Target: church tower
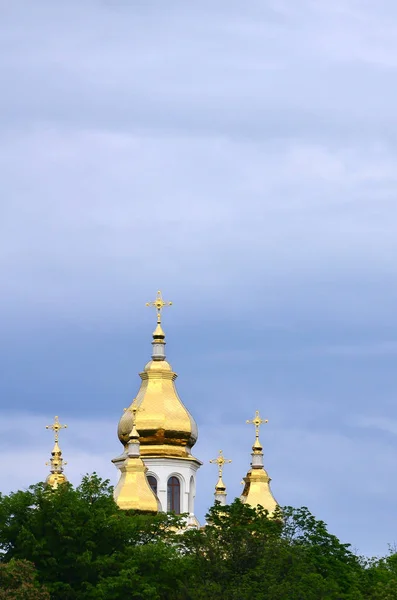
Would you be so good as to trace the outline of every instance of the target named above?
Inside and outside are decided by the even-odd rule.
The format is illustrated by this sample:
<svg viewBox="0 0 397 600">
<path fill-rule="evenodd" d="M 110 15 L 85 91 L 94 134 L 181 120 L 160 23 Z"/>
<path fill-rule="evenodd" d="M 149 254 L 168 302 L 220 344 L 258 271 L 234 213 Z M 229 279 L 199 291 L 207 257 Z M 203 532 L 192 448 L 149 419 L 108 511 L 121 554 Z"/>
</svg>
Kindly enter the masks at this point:
<svg viewBox="0 0 397 600">
<path fill-rule="evenodd" d="M 253 424 L 255 427 L 255 441 L 252 447 L 252 455 L 251 468 L 244 479 L 244 488 L 240 500 L 254 508 L 260 505 L 269 512 L 270 517 L 274 512 L 278 505 L 274 497 L 270 488 L 270 483 L 271 479 L 264 467 L 263 458 L 263 449 L 259 439 L 259 429 L 261 424 L 269 422 L 260 418 L 259 411 L 256 411 L 255 418 L 247 421 L 247 424 Z"/>
<path fill-rule="evenodd" d="M 46 463 L 46 466 L 50 466 L 50 473 L 46 479 L 46 484 L 55 489 L 61 484 L 68 481 L 66 476 L 64 473 L 64 467 L 67 463 L 62 459 L 62 452 L 59 446 L 59 430 L 67 428 L 67 425 L 60 425 L 58 416 L 55 416 L 53 425 L 47 425 L 45 429 L 51 429 L 54 433 L 54 446 L 51 455 L 50 461 Z"/>
<path fill-rule="evenodd" d="M 132 408 L 136 408 L 136 428 L 139 433 L 140 455 L 148 470 L 146 476 L 151 487 L 159 502 L 159 510 L 164 512 L 189 513 L 188 525 L 198 524 L 194 511 L 196 483 L 196 473 L 202 463 L 190 453 L 197 440 L 198 433 L 195 421 L 179 397 L 175 385 L 176 375 L 165 356 L 165 336 L 161 322 L 161 310 L 172 303 L 164 301 L 159 290 L 155 300 L 146 305 L 155 307 L 157 314 L 157 325 L 153 334 L 152 360 L 148 362 L 140 374 L 141 384 L 136 398 L 120 419 L 118 430 L 118 436 L 124 447 L 124 453 L 113 461 L 120 470 L 127 457 L 129 438 L 133 425 L 133 417 Z"/>
</svg>

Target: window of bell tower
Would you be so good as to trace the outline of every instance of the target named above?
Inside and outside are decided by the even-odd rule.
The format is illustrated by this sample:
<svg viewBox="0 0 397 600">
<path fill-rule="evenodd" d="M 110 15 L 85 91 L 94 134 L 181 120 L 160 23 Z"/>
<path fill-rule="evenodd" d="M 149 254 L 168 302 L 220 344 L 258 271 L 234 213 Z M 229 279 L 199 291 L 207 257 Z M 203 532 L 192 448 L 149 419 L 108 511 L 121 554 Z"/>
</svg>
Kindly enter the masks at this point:
<svg viewBox="0 0 397 600">
<path fill-rule="evenodd" d="M 180 514 L 180 503 L 181 489 L 180 482 L 178 478 L 173 476 L 168 479 L 167 490 L 167 512 L 175 512 L 175 514 Z"/>
</svg>

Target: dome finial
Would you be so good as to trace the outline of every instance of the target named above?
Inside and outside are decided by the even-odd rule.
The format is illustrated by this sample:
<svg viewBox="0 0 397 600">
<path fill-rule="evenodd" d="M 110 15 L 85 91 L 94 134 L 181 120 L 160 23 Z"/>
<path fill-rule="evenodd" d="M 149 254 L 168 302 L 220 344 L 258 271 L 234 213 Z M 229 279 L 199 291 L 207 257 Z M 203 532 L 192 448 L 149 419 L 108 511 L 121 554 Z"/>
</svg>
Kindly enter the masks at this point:
<svg viewBox="0 0 397 600">
<path fill-rule="evenodd" d="M 226 504 L 226 487 L 224 483 L 222 478 L 224 465 L 233 462 L 229 459 L 224 458 L 222 450 L 219 450 L 218 458 L 209 460 L 210 463 L 218 465 L 218 481 L 215 487 L 215 500 L 219 501 L 222 505 Z"/>
<path fill-rule="evenodd" d="M 151 302 L 146 302 L 146 306 L 150 307 L 151 306 L 155 307 L 157 312 L 157 324 L 161 326 L 161 310 L 166 306 L 171 306 L 172 302 L 165 301 L 163 300 L 161 291 L 160 290 L 157 292 L 157 296 L 155 300 Z"/>
<path fill-rule="evenodd" d="M 139 434 L 136 428 L 136 414 L 138 410 L 143 410 L 142 408 L 138 407 L 136 402 L 136 398 L 135 398 L 129 410 L 130 410 L 133 416 L 132 417 L 132 427 L 131 431 L 129 435 L 129 443 L 138 444 L 139 444 Z"/>
<path fill-rule="evenodd" d="M 162 309 L 166 306 L 171 306 L 173 302 L 164 301 L 162 297 L 160 289 L 157 293 L 157 296 L 155 300 L 151 302 L 147 302 L 145 306 L 152 306 L 156 308 L 157 314 L 157 325 L 155 330 L 153 333 L 153 350 L 152 359 L 156 361 L 161 361 L 165 360 L 165 335 L 163 330 L 161 326 L 161 313 Z"/>
<path fill-rule="evenodd" d="M 266 424 L 268 423 L 268 419 L 262 419 L 260 418 L 260 414 L 258 410 L 256 410 L 254 419 L 245 421 L 248 424 L 254 424 L 255 428 L 255 441 L 253 447 L 254 452 L 259 453 L 262 451 L 262 446 L 259 440 L 259 433 L 260 427 L 262 424 Z"/>
<path fill-rule="evenodd" d="M 47 425 L 45 429 L 51 429 L 54 433 L 54 446 L 51 454 L 51 458 L 49 462 L 46 462 L 46 466 L 50 466 L 50 473 L 45 482 L 54 489 L 56 489 L 60 483 L 65 483 L 67 479 L 63 472 L 63 467 L 67 464 L 62 457 L 62 453 L 58 444 L 59 440 L 59 430 L 67 428 L 67 425 L 60 425 L 58 416 L 55 416 L 53 425 Z"/>
<path fill-rule="evenodd" d="M 56 444 L 59 440 L 59 430 L 67 428 L 67 425 L 61 425 L 59 422 L 59 417 L 55 415 L 54 419 L 54 423 L 51 425 L 47 425 L 46 428 L 47 430 L 50 429 L 54 431 L 54 436 Z"/>
</svg>

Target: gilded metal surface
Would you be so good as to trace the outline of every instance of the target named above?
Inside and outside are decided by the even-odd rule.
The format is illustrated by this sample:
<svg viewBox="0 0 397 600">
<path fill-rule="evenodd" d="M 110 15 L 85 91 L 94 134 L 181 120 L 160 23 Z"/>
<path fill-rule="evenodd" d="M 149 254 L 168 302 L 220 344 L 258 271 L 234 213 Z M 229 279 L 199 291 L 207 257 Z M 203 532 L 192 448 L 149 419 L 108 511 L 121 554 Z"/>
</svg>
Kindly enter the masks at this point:
<svg viewBox="0 0 397 600">
<path fill-rule="evenodd" d="M 54 423 L 51 425 L 47 425 L 46 427 L 47 431 L 49 429 L 53 430 L 55 442 L 59 442 L 59 430 L 67 428 L 67 425 L 61 425 L 59 422 L 59 417 L 55 415 L 54 419 Z"/>
<path fill-rule="evenodd" d="M 253 507 L 260 505 L 268 511 L 271 516 L 277 507 L 277 503 L 274 498 L 270 488 L 270 478 L 263 465 L 263 455 L 262 446 L 259 440 L 259 431 L 261 424 L 268 423 L 268 419 L 262 420 L 258 411 L 256 411 L 254 419 L 245 421 L 248 424 L 254 424 L 255 428 L 255 441 L 252 447 L 252 459 L 251 468 L 244 479 L 244 488 L 240 498 L 242 502 L 246 503 Z"/>
<path fill-rule="evenodd" d="M 55 489 L 57 488 L 59 484 L 68 481 L 63 471 L 63 467 L 68 464 L 63 460 L 61 451 L 58 443 L 59 439 L 59 430 L 67 428 L 67 425 L 60 425 L 58 416 L 55 416 L 53 424 L 45 427 L 49 429 L 53 430 L 55 440 L 53 449 L 51 453 L 51 457 L 49 462 L 46 462 L 46 466 L 50 466 L 50 473 L 46 479 L 46 483 Z"/>
<path fill-rule="evenodd" d="M 132 422 L 132 426 L 128 438 L 128 443 L 126 447 L 126 458 L 120 468 L 120 479 L 114 491 L 114 498 L 119 507 L 124 510 L 131 509 L 154 513 L 160 511 L 160 504 L 158 499 L 151 488 L 146 476 L 147 468 L 144 464 L 140 456 L 140 446 L 139 433 L 136 427 L 136 419 L 137 413 L 141 410 L 134 399 L 130 408 L 125 410 L 125 414 L 129 412 Z"/>
<path fill-rule="evenodd" d="M 215 459 L 211 459 L 209 462 L 213 464 L 217 464 L 218 466 L 218 472 L 219 478 L 222 478 L 223 470 L 225 464 L 230 464 L 233 460 L 224 458 L 222 450 L 219 450 L 219 453 L 217 458 Z"/>
<path fill-rule="evenodd" d="M 156 308 L 157 314 L 157 324 L 160 325 L 161 323 L 161 310 L 166 306 L 171 306 L 172 302 L 165 301 L 163 300 L 161 291 L 160 290 L 157 292 L 157 296 L 155 300 L 151 302 L 147 302 L 145 306 L 152 306 Z"/>
<path fill-rule="evenodd" d="M 277 503 L 273 496 L 269 484 L 271 480 L 266 471 L 262 468 L 260 469 L 252 469 L 248 472 L 246 477 L 244 478 L 245 486 L 241 496 L 241 501 L 255 508 L 259 505 L 263 506 L 271 514 L 276 510 Z"/>
<path fill-rule="evenodd" d="M 257 440 L 259 437 L 259 432 L 261 424 L 265 424 L 268 423 L 268 419 L 262 419 L 261 420 L 259 411 L 257 410 L 255 413 L 255 418 L 251 420 L 247 420 L 246 423 L 249 424 L 254 424 L 255 428 L 255 432 L 256 438 Z"/>
<path fill-rule="evenodd" d="M 160 505 L 149 484 L 146 476 L 147 468 L 140 457 L 128 457 L 120 469 L 121 473 L 120 479 L 114 491 L 114 498 L 118 506 L 124 510 L 138 510 L 147 512 L 156 513 L 160 510 Z"/>
<path fill-rule="evenodd" d="M 224 458 L 222 450 L 219 450 L 218 457 L 215 459 L 211 459 L 209 462 L 213 464 L 217 464 L 218 468 L 218 481 L 215 487 L 215 495 L 222 494 L 226 494 L 226 487 L 224 483 L 222 478 L 224 465 L 232 462 L 232 460 Z"/>
<path fill-rule="evenodd" d="M 175 458 L 199 462 L 191 455 L 191 449 L 198 437 L 197 426 L 195 421 L 180 399 L 175 386 L 177 376 L 161 351 L 154 354 L 155 360 L 149 361 L 140 375 L 141 381 L 139 392 L 130 406 L 121 417 L 118 428 L 118 435 L 122 444 L 126 447 L 133 424 L 133 415 L 131 411 L 133 407 L 137 407 L 136 420 L 136 427 L 139 433 L 140 451 L 142 457 L 154 457 Z M 146 304 L 155 307 L 157 314 L 157 326 L 153 334 L 153 343 L 157 349 L 160 344 L 165 344 L 165 335 L 161 326 L 161 312 L 164 307 L 173 304 L 163 300 L 160 290 L 155 301 Z"/>
<path fill-rule="evenodd" d="M 197 440 L 197 426 L 193 418 L 180 399 L 174 384 L 177 375 L 172 371 L 168 361 L 151 361 L 140 375 L 142 382 L 135 401 L 139 409 L 136 418 L 136 425 L 140 435 L 141 449 L 142 455 L 165 455 L 183 457 L 189 457 L 191 448 Z M 118 434 L 121 442 L 126 445 L 132 426 L 132 417 L 131 410 L 126 410 L 119 423 Z"/>
<path fill-rule="evenodd" d="M 54 489 L 55 489 L 61 484 L 67 482 L 67 479 L 64 473 L 50 473 L 47 478 L 46 480 L 46 484 L 50 486 Z"/>
</svg>

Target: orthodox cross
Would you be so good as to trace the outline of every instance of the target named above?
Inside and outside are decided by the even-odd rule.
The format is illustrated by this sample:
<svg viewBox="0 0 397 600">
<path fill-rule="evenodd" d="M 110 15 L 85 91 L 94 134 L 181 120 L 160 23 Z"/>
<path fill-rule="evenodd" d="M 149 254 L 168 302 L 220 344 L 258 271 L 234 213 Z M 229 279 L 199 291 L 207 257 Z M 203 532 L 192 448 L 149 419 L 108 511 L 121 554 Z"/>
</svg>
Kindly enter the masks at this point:
<svg viewBox="0 0 397 600">
<path fill-rule="evenodd" d="M 256 439 L 260 438 L 259 437 L 259 431 L 261 424 L 264 424 L 268 423 L 268 419 L 261 419 L 260 416 L 258 409 L 255 413 L 255 418 L 251 420 L 247 420 L 246 423 L 249 424 L 254 424 L 255 428 Z"/>
<path fill-rule="evenodd" d="M 160 289 L 157 293 L 157 296 L 155 300 L 151 302 L 147 302 L 145 306 L 152 306 L 156 308 L 157 312 L 157 323 L 160 324 L 161 322 L 161 310 L 166 306 L 171 306 L 173 302 L 164 301 L 162 297 L 162 295 Z"/>
<path fill-rule="evenodd" d="M 136 413 L 144 410 L 140 405 L 139 407 L 137 404 L 136 398 L 135 398 L 130 408 L 130 410 L 133 416 L 132 418 L 133 424 L 133 426 L 136 426 Z"/>
<path fill-rule="evenodd" d="M 61 425 L 59 422 L 59 417 L 55 415 L 54 419 L 54 423 L 51 425 L 47 425 L 45 429 L 49 429 L 53 430 L 54 434 L 56 444 L 59 440 L 59 430 L 67 428 L 67 425 Z"/>
<path fill-rule="evenodd" d="M 216 459 L 212 459 L 208 462 L 213 463 L 214 463 L 218 465 L 218 470 L 220 480 L 222 478 L 223 468 L 226 463 L 230 463 L 233 461 L 232 460 L 224 458 L 222 450 L 219 450 L 219 454 L 217 458 Z"/>
<path fill-rule="evenodd" d="M 139 434 L 136 429 L 136 413 L 142 411 L 146 410 L 145 409 L 137 405 L 137 402 L 136 397 L 129 408 L 124 408 L 124 412 L 129 411 L 132 413 L 132 425 L 131 430 L 129 436 L 130 439 L 134 438 L 138 439 L 139 438 Z"/>
<path fill-rule="evenodd" d="M 132 419 L 133 425 L 136 425 L 136 413 L 142 411 L 146 410 L 140 406 L 137 405 L 137 400 L 135 397 L 132 403 L 129 408 L 125 408 L 124 407 L 123 412 L 130 411 L 132 414 Z"/>
</svg>

